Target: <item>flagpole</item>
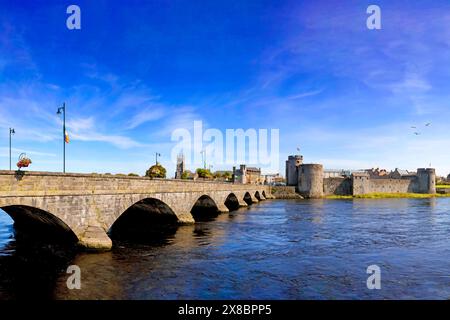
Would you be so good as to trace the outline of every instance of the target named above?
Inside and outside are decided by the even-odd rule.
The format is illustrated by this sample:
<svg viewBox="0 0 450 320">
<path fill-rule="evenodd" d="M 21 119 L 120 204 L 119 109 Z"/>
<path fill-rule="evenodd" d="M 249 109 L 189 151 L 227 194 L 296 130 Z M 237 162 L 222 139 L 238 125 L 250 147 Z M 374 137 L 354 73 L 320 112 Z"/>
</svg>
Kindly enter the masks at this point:
<svg viewBox="0 0 450 320">
<path fill-rule="evenodd" d="M 63 173 L 67 172 L 66 171 L 66 105 L 64 101 L 63 106 Z"/>
<path fill-rule="evenodd" d="M 62 107 L 59 107 L 57 110 L 57 115 L 61 115 L 62 112 L 63 118 L 63 173 L 67 172 L 66 171 L 66 145 L 65 147 L 66 141 L 66 106 L 65 102 L 64 102 Z"/>
<path fill-rule="evenodd" d="M 9 131 L 10 131 L 9 134 L 9 169 L 11 172 L 12 168 L 12 136 L 15 132 L 14 128 L 10 128 Z"/>
</svg>

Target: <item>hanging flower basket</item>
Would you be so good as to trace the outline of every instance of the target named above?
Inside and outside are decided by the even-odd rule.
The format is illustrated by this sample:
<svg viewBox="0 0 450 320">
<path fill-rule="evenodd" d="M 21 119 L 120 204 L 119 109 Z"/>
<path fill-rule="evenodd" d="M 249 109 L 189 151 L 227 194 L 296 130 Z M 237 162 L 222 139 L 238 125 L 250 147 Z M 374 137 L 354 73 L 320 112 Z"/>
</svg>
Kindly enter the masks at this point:
<svg viewBox="0 0 450 320">
<path fill-rule="evenodd" d="M 24 153 L 19 156 L 19 160 L 17 164 L 17 166 L 19 169 L 20 170 L 21 168 L 25 168 L 29 167 L 30 164 L 32 164 L 31 158 L 30 160 Z"/>
</svg>

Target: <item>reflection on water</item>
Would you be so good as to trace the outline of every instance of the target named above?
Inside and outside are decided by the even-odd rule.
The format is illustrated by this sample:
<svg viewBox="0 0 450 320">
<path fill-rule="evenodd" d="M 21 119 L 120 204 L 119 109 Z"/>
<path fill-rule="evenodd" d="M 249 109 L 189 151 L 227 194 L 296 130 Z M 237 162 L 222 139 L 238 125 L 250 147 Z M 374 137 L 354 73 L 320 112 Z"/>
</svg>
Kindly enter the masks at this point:
<svg viewBox="0 0 450 320">
<path fill-rule="evenodd" d="M 405 298 L 424 299 L 450 299 L 450 199 L 435 199 L 350 200 L 268 201 L 228 214 L 223 214 L 211 221 L 201 222 L 191 226 L 182 226 L 171 232 L 161 234 L 163 239 L 138 244 L 124 241 L 116 241 L 113 251 L 99 254 L 77 253 L 68 248 L 58 248 L 37 244 L 33 246 L 18 243 L 11 237 L 13 229 L 5 214 L 0 216 L 0 299 L 22 298 L 89 299 L 391 299 Z M 382 290 L 366 289 L 366 267 L 376 263 L 382 270 Z M 72 264 L 80 266 L 82 274 L 82 290 L 69 290 L 66 286 L 66 267 Z"/>
</svg>

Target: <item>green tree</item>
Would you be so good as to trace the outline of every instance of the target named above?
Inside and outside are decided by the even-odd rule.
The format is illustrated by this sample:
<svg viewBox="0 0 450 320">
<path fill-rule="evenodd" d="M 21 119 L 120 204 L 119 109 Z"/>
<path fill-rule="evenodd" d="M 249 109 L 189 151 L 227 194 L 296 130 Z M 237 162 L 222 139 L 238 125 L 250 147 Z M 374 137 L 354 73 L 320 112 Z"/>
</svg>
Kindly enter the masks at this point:
<svg viewBox="0 0 450 320">
<path fill-rule="evenodd" d="M 154 165 L 147 170 L 145 175 L 146 177 L 157 178 L 166 178 L 166 170 L 163 166 L 158 163 L 159 164 Z"/>
<path fill-rule="evenodd" d="M 196 172 L 200 178 L 208 179 L 212 179 L 213 177 L 213 175 L 210 170 L 206 169 L 198 168 L 196 171 Z"/>
<path fill-rule="evenodd" d="M 223 178 L 226 178 L 224 179 L 228 180 L 232 179 L 232 173 L 228 171 L 227 171 L 223 174 Z"/>
<path fill-rule="evenodd" d="M 187 170 L 183 172 L 181 176 L 181 179 L 189 179 L 189 178 L 191 174 L 192 173 L 188 170 Z"/>
</svg>

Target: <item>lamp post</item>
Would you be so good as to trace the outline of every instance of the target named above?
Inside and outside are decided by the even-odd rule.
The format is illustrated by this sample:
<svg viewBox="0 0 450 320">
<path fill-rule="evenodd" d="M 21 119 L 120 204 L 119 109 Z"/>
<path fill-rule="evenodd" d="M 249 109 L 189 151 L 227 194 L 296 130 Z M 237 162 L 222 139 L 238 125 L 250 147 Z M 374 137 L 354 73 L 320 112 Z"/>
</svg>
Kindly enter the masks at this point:
<svg viewBox="0 0 450 320">
<path fill-rule="evenodd" d="M 14 128 L 10 128 L 9 131 L 9 165 L 9 169 L 11 172 L 12 168 L 12 135 L 16 134 L 15 133 L 15 129 Z"/>
<path fill-rule="evenodd" d="M 62 114 L 63 116 L 63 173 L 65 173 L 66 172 L 65 167 L 66 167 L 65 163 L 66 157 L 66 145 L 65 147 L 66 141 L 66 107 L 65 102 L 64 102 L 62 107 L 58 108 L 57 110 L 57 114 L 60 115 Z"/>
<path fill-rule="evenodd" d="M 158 156 L 161 157 L 161 154 L 156 152 L 155 154 L 156 160 L 156 165 L 158 165 Z"/>
<path fill-rule="evenodd" d="M 205 171 L 206 169 L 206 152 L 207 151 L 203 150 L 200 152 L 202 155 L 202 160 L 204 167 Z"/>
</svg>

